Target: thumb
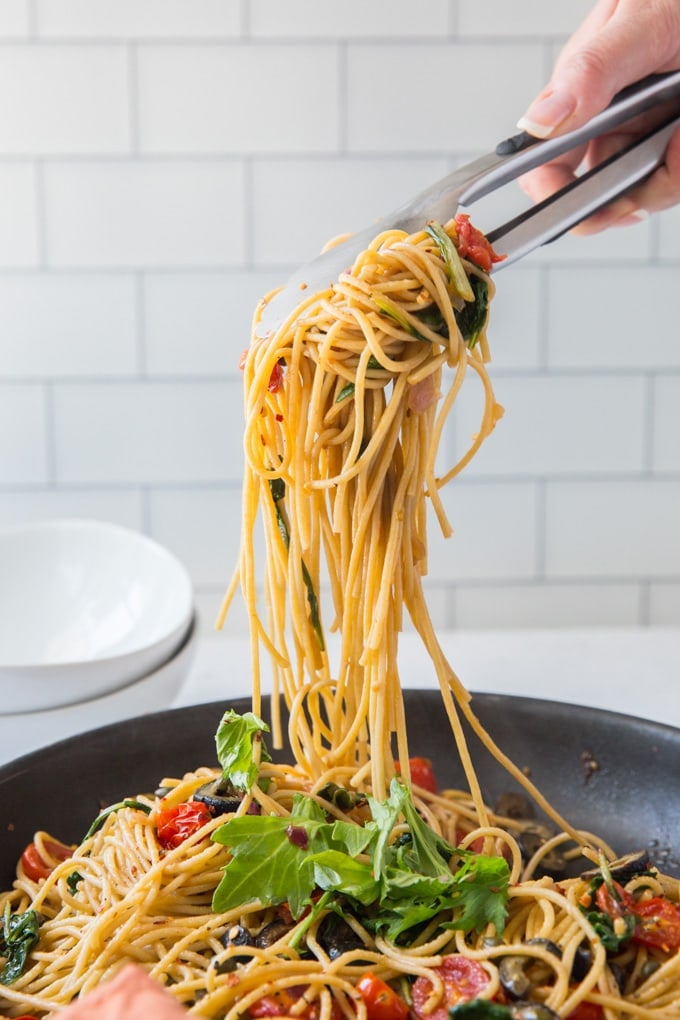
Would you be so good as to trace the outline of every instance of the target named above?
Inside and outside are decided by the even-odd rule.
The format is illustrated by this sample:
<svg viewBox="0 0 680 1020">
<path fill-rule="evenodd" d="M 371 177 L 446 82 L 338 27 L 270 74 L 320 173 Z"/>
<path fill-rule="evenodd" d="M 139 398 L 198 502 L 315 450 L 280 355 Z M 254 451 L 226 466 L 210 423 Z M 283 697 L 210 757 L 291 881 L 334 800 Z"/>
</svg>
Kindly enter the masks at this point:
<svg viewBox="0 0 680 1020">
<path fill-rule="evenodd" d="M 659 68 L 659 49 L 652 44 L 654 33 L 641 33 L 639 19 L 613 16 L 591 38 L 576 37 L 563 51 L 556 65 L 550 82 L 533 102 L 518 123 L 518 127 L 540 138 L 563 133 L 578 128 L 607 106 L 615 94 L 621 89 Z"/>
</svg>

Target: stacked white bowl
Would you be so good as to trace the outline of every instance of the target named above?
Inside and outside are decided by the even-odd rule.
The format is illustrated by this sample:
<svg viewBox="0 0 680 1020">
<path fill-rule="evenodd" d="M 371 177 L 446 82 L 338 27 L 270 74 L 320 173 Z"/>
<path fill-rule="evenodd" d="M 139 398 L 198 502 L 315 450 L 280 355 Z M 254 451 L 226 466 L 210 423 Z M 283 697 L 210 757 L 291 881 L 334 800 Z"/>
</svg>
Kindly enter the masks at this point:
<svg viewBox="0 0 680 1020">
<path fill-rule="evenodd" d="M 196 629 L 193 586 L 185 567 L 170 551 L 138 532 L 106 522 L 65 519 L 31 523 L 0 530 L 0 761 L 96 726 L 169 707 L 187 675 L 195 647 Z"/>
</svg>

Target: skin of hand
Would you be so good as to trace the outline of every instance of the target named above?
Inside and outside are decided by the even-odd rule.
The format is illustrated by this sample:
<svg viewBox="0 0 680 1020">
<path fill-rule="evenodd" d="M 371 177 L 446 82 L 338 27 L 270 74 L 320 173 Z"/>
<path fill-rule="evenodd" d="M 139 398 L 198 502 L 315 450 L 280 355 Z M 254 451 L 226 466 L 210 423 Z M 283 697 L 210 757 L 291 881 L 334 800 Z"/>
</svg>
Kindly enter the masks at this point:
<svg viewBox="0 0 680 1020">
<path fill-rule="evenodd" d="M 66 1020 L 186 1020 L 188 1013 L 162 986 L 152 979 L 140 967 L 129 963 L 111 980 L 73 1002 L 59 1015 Z"/>
<path fill-rule="evenodd" d="M 540 138 L 559 135 L 580 127 L 607 106 L 617 92 L 649 74 L 680 69 L 680 0 L 598 0 L 591 12 L 563 48 L 555 65 L 550 82 L 533 102 L 518 123 L 519 127 Z M 673 136 L 666 151 L 665 162 L 648 179 L 595 214 L 576 228 L 575 233 L 592 234 L 611 226 L 620 226 L 639 222 L 647 213 L 663 210 L 680 202 L 680 128 Z M 646 115 L 525 175 L 519 183 L 532 199 L 538 202 L 573 181 L 578 167 L 595 165 L 653 127 L 652 115 Z"/>
</svg>

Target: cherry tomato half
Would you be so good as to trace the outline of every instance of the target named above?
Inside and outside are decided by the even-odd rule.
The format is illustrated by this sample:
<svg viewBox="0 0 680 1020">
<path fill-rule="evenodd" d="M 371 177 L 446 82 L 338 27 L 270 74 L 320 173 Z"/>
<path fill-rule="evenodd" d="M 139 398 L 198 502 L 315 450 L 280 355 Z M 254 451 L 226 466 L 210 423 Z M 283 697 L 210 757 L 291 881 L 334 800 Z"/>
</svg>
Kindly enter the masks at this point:
<svg viewBox="0 0 680 1020">
<path fill-rule="evenodd" d="M 642 944 L 659 948 L 667 952 L 680 948 L 680 907 L 663 897 L 655 897 L 635 903 L 634 913 L 639 920 L 633 935 L 633 941 Z"/>
<path fill-rule="evenodd" d="M 35 842 L 30 842 L 21 855 L 21 864 L 26 877 L 36 882 L 49 876 L 54 869 L 56 864 L 71 857 L 73 853 L 73 849 L 59 842 L 51 840 L 45 840 L 43 845 L 45 850 L 54 863 L 44 859 L 41 855 Z"/>
<path fill-rule="evenodd" d="M 422 757 L 411 757 L 409 760 L 411 779 L 412 783 L 417 786 L 432 793 L 437 793 L 437 782 L 432 767 L 432 763 L 428 758 Z M 395 768 L 398 775 L 401 770 L 399 762 L 395 761 Z"/>
<path fill-rule="evenodd" d="M 409 1007 L 389 985 L 369 971 L 361 978 L 356 987 L 364 1000 L 366 1007 L 368 1020 L 407 1020 L 409 1013 Z"/>
<path fill-rule="evenodd" d="M 157 835 L 159 842 L 164 849 L 174 849 L 196 832 L 211 819 L 211 815 L 206 805 L 198 800 L 179 804 L 174 806 L 162 808 L 157 812 L 156 821 Z"/>
<path fill-rule="evenodd" d="M 467 214 L 459 214 L 455 219 L 458 241 L 457 249 L 461 257 L 466 258 L 473 262 L 486 272 L 490 271 L 493 264 L 503 260 L 505 256 L 497 254 L 483 233 L 471 224 Z"/>
<path fill-rule="evenodd" d="M 444 987 L 444 1001 L 431 1012 L 425 1013 L 423 1009 L 431 993 L 433 987 L 430 980 L 422 976 L 417 978 L 412 989 L 413 1009 L 419 1020 L 448 1020 L 448 1010 L 457 1004 L 478 998 L 489 982 L 489 976 L 485 969 L 478 962 L 459 955 L 450 955 L 443 958 L 441 966 L 433 969 L 441 976 Z"/>
</svg>

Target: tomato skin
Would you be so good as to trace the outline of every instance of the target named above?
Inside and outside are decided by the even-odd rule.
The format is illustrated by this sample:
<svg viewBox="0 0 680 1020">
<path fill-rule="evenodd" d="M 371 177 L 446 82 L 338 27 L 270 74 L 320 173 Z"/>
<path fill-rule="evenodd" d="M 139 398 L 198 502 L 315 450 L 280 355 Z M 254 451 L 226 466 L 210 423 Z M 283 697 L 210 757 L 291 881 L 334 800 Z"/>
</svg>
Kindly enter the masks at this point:
<svg viewBox="0 0 680 1020">
<path fill-rule="evenodd" d="M 161 807 L 157 814 L 156 819 L 157 838 L 162 847 L 167 850 L 175 848 L 196 832 L 211 819 L 211 815 L 206 805 L 198 801 L 191 801 L 168 807 Z"/>
<path fill-rule="evenodd" d="M 583 1001 L 567 1016 L 566 1020 L 603 1020 L 604 1015 L 603 1008 L 598 1004 Z"/>
<path fill-rule="evenodd" d="M 503 260 L 505 256 L 497 254 L 483 233 L 471 224 L 467 214 L 460 214 L 455 217 L 455 222 L 458 238 L 458 252 L 462 258 L 466 258 L 473 262 L 486 272 L 490 271 L 493 264 Z"/>
<path fill-rule="evenodd" d="M 444 1002 L 427 1014 L 423 1012 L 423 1008 L 432 990 L 432 982 L 423 976 L 417 978 L 412 988 L 413 1011 L 420 1020 L 448 1020 L 448 1009 L 459 1003 L 473 1000 L 479 997 L 488 984 L 490 979 L 485 969 L 475 960 L 457 954 L 443 957 L 441 966 L 433 969 L 441 976 L 444 987 Z"/>
<path fill-rule="evenodd" d="M 409 1013 L 409 1009 L 407 1005 L 389 985 L 371 972 L 367 972 L 355 986 L 364 1000 L 366 1006 L 368 1020 L 407 1020 Z"/>
<path fill-rule="evenodd" d="M 30 842 L 22 853 L 21 862 L 26 877 L 35 882 L 48 877 L 55 868 L 43 859 L 35 842 Z M 44 845 L 47 852 L 59 861 L 65 860 L 72 856 L 73 852 L 72 848 L 52 840 L 45 840 Z"/>
<path fill-rule="evenodd" d="M 411 780 L 413 784 L 432 793 L 437 793 L 437 782 L 432 768 L 432 764 L 430 759 L 423 757 L 410 757 L 409 761 Z M 401 773 L 400 763 L 396 760 L 394 763 L 397 774 Z"/>
<path fill-rule="evenodd" d="M 680 948 L 680 907 L 664 897 L 655 897 L 635 903 L 634 913 L 639 922 L 632 937 L 633 941 L 645 945 L 659 948 L 667 952 Z"/>
</svg>

